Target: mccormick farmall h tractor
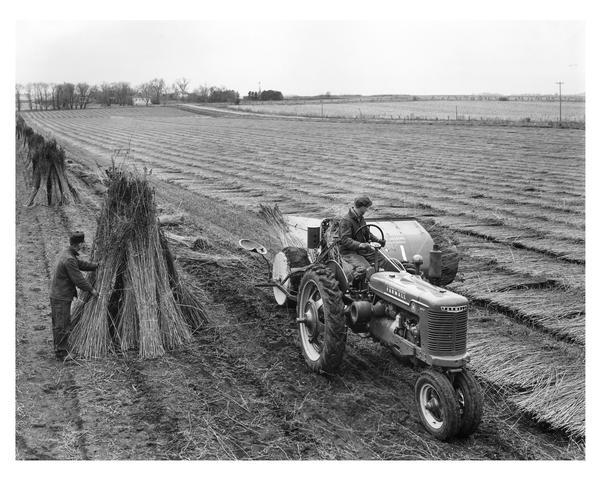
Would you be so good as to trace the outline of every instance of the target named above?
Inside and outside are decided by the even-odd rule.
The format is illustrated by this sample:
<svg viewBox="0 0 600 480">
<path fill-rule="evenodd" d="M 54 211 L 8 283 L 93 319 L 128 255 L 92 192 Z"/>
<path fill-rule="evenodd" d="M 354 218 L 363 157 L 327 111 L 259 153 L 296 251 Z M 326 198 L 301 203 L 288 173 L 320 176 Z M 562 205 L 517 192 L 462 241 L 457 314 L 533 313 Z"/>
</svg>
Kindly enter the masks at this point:
<svg viewBox="0 0 600 480">
<path fill-rule="evenodd" d="M 466 349 L 468 299 L 442 287 L 441 253 L 426 230 L 414 218 L 374 219 L 364 227 L 385 243 L 386 248 L 381 248 L 381 242 L 370 242 L 371 247 L 378 250 L 396 268 L 392 271 L 380 271 L 379 265 L 374 265 L 374 273 L 353 270 L 339 255 L 338 218 L 325 218 L 318 227 L 308 227 L 307 248 L 286 247 L 273 258 L 271 280 L 258 286 L 271 286 L 278 305 L 295 304 L 302 352 L 308 367 L 317 372 L 335 372 L 341 363 L 348 329 L 363 337 L 369 337 L 390 348 L 395 356 L 412 360 L 415 366 L 425 367 L 415 384 L 415 396 L 419 416 L 426 429 L 438 439 L 445 440 L 454 436 L 467 436 L 477 428 L 482 416 L 482 395 L 476 380 L 466 367 L 469 357 Z M 240 245 L 245 249 L 265 255 L 267 250 L 252 240 L 241 240 Z"/>
</svg>

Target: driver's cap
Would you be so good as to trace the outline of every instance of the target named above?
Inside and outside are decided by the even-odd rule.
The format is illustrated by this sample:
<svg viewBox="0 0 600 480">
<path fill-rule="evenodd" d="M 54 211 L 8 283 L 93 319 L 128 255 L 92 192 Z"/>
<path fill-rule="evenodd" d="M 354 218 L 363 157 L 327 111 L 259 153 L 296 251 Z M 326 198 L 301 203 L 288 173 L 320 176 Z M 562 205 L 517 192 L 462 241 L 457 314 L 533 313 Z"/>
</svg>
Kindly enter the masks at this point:
<svg viewBox="0 0 600 480">
<path fill-rule="evenodd" d="M 369 197 L 365 196 L 360 196 L 355 199 L 354 202 L 355 207 L 359 208 L 362 207 L 370 207 L 372 206 L 372 202 Z"/>
<path fill-rule="evenodd" d="M 70 235 L 69 240 L 71 245 L 82 243 L 85 241 L 85 237 L 84 232 L 80 231 L 75 231 Z"/>
</svg>

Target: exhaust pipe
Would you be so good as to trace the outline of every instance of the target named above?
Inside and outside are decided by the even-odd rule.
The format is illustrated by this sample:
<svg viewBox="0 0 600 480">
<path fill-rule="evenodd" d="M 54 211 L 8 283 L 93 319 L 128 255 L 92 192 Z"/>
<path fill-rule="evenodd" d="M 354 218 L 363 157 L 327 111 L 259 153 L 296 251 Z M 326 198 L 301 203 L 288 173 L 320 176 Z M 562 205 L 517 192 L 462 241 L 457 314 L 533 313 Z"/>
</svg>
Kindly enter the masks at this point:
<svg viewBox="0 0 600 480">
<path fill-rule="evenodd" d="M 439 249 L 439 245 L 434 244 L 433 248 L 430 252 L 430 261 L 428 275 L 430 283 L 437 286 L 441 285 L 442 267 L 442 253 Z"/>
</svg>

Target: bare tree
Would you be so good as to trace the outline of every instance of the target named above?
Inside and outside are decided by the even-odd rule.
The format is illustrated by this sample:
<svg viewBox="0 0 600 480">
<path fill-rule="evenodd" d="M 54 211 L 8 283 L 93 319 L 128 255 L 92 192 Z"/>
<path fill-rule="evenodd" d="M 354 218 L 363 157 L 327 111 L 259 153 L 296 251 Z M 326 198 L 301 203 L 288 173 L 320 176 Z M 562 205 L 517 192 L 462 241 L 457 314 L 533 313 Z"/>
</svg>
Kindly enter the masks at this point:
<svg viewBox="0 0 600 480">
<path fill-rule="evenodd" d="M 82 109 L 86 108 L 89 98 L 91 91 L 90 87 L 87 83 L 83 82 L 77 84 L 76 89 L 77 100 L 79 105 L 79 108 Z"/>
<path fill-rule="evenodd" d="M 181 78 L 180 78 L 175 81 L 176 90 L 177 92 L 178 90 L 180 99 L 183 100 L 187 97 L 188 93 L 187 89 L 189 84 L 189 80 L 183 77 Z"/>
<path fill-rule="evenodd" d="M 98 91 L 99 97 L 98 99 L 100 103 L 108 107 L 112 104 L 112 85 L 106 82 L 103 82 L 100 86 Z"/>
<path fill-rule="evenodd" d="M 195 93 L 198 98 L 199 101 L 206 102 L 208 101 L 210 92 L 210 88 L 206 85 L 197 88 L 194 93 Z"/>
<path fill-rule="evenodd" d="M 36 110 L 39 108 L 39 103 L 41 95 L 40 90 L 39 84 L 38 82 L 34 82 L 31 84 L 31 88 L 33 100 L 33 105 L 31 106 L 34 106 Z"/>
<path fill-rule="evenodd" d="M 17 111 L 21 111 L 21 93 L 23 89 L 23 85 L 22 85 L 18 83 L 15 86 L 15 95 L 16 105 Z"/>
<path fill-rule="evenodd" d="M 87 97 L 86 103 L 84 104 L 84 108 L 86 108 L 89 102 L 90 103 L 93 99 L 97 98 L 99 87 L 96 85 L 94 85 L 90 87 L 89 93 Z"/>
<path fill-rule="evenodd" d="M 120 106 L 129 105 L 133 102 L 132 98 L 134 93 L 128 82 L 117 82 L 112 85 L 113 90 L 115 95 L 115 100 Z"/>
<path fill-rule="evenodd" d="M 33 108 L 32 93 L 32 88 L 33 88 L 31 83 L 29 83 L 25 86 L 25 90 L 27 99 L 29 106 L 29 110 L 32 110 Z"/>
<path fill-rule="evenodd" d="M 51 84 L 46 83 L 42 83 L 41 86 L 42 86 L 43 100 L 44 110 L 48 110 L 49 107 L 51 102 L 52 88 Z"/>
<path fill-rule="evenodd" d="M 56 110 L 61 108 L 61 103 L 62 99 L 61 98 L 62 86 L 63 85 L 51 83 L 53 84 L 49 84 L 49 89 L 51 93 L 51 101 L 52 107 L 55 111 Z"/>
<path fill-rule="evenodd" d="M 164 79 L 155 78 L 150 82 L 150 86 L 152 94 L 153 103 L 160 104 L 160 99 L 166 86 Z"/>
<path fill-rule="evenodd" d="M 139 96 L 145 100 L 146 104 L 146 106 L 148 106 L 150 101 L 151 101 L 152 95 L 152 89 L 149 81 L 145 83 L 142 83 L 137 89 Z"/>
<path fill-rule="evenodd" d="M 62 108 L 73 109 L 75 101 L 75 85 L 71 83 L 64 83 L 62 86 Z"/>
<path fill-rule="evenodd" d="M 34 95 L 35 109 L 43 109 L 44 103 L 45 93 L 48 86 L 47 84 L 40 82 L 34 82 L 32 85 Z"/>
</svg>

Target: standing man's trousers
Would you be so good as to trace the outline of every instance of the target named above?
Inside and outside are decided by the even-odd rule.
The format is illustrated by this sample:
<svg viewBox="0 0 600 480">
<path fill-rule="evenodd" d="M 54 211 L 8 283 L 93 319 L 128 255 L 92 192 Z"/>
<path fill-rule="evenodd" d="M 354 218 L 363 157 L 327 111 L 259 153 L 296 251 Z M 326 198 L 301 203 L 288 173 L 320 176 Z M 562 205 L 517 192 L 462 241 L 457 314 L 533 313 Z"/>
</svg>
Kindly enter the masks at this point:
<svg viewBox="0 0 600 480">
<path fill-rule="evenodd" d="M 53 333 L 54 351 L 57 356 L 65 356 L 68 352 L 68 337 L 70 332 L 71 324 L 70 312 L 71 308 L 71 301 L 59 300 L 50 298 Z"/>
</svg>

